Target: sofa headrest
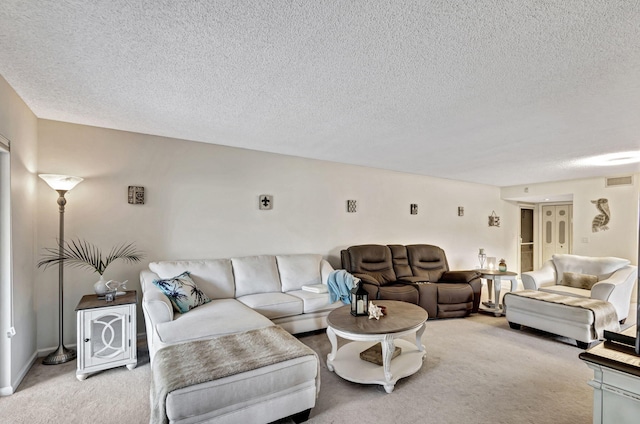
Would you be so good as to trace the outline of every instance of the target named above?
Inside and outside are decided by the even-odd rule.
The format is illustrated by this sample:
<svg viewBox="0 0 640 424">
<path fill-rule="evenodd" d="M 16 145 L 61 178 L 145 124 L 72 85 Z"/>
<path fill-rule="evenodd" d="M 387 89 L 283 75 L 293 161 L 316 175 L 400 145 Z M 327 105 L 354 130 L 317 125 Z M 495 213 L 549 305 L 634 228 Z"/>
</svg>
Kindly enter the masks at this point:
<svg viewBox="0 0 640 424">
<path fill-rule="evenodd" d="M 607 279 L 616 271 L 630 264 L 630 260 L 614 257 L 592 257 L 568 254 L 553 254 L 552 260 L 556 268 L 557 274 L 557 282 L 560 283 L 565 272 L 567 272 L 597 276 L 599 280 Z"/>
<path fill-rule="evenodd" d="M 352 246 L 347 249 L 351 266 L 351 273 L 355 274 L 360 273 L 369 275 L 376 279 L 381 284 L 392 282 L 397 280 L 393 267 L 391 252 L 387 246 L 381 245 L 364 245 Z"/>
<path fill-rule="evenodd" d="M 449 270 L 448 265 L 444 251 L 437 246 L 422 244 L 406 245 L 410 265 L 414 276 L 428 277 L 430 281 L 439 281 L 443 273 Z"/>
</svg>

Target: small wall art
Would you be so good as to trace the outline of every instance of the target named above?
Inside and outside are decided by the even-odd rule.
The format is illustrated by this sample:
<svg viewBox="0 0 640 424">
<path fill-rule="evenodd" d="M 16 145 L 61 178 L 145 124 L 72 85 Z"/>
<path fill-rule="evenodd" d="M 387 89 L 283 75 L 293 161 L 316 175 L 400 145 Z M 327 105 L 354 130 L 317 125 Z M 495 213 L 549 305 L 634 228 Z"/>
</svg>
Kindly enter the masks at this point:
<svg viewBox="0 0 640 424">
<path fill-rule="evenodd" d="M 350 213 L 355 213 L 357 210 L 357 201 L 355 200 L 347 200 L 347 212 Z"/>
<path fill-rule="evenodd" d="M 259 209 L 262 210 L 269 210 L 273 209 L 273 196 L 264 194 L 259 196 Z"/>
<path fill-rule="evenodd" d="M 600 199 L 590 200 L 601 213 L 595 216 L 592 221 L 592 232 L 604 231 L 609 229 L 608 224 L 610 220 L 610 211 L 608 201 L 608 199 L 604 198 L 598 198 Z"/>
<path fill-rule="evenodd" d="M 413 215 L 417 215 L 418 213 L 418 205 L 416 204 L 410 204 L 410 214 Z"/>
<path fill-rule="evenodd" d="M 145 190 L 143 186 L 128 186 L 128 204 L 145 204 Z"/>
<path fill-rule="evenodd" d="M 460 217 L 464 216 L 464 207 L 460 206 L 458 208 L 458 216 Z"/>
<path fill-rule="evenodd" d="M 492 211 L 492 213 L 488 218 L 488 225 L 491 227 L 500 227 L 500 217 L 496 215 L 495 211 Z"/>
</svg>

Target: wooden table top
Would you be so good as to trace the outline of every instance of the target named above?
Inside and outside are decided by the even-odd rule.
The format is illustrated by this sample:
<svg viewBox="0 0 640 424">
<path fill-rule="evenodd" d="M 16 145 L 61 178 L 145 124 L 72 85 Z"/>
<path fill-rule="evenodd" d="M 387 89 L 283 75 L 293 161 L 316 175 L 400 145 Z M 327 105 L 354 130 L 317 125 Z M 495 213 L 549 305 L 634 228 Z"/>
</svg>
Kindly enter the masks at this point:
<svg viewBox="0 0 640 424">
<path fill-rule="evenodd" d="M 137 303 L 137 294 L 136 290 L 125 291 L 125 295 L 120 295 L 115 298 L 115 300 L 108 302 L 104 299 L 104 295 L 99 298 L 96 294 L 86 295 L 82 297 L 75 310 L 77 311 L 80 310 L 122 305 L 126 304 Z"/>
<path fill-rule="evenodd" d="M 580 359 L 620 371 L 629 374 L 640 377 L 640 356 L 635 355 L 634 348 L 625 346 L 606 341 L 600 343 L 586 351 L 579 354 Z M 632 337 L 636 337 L 636 326 L 633 326 L 621 333 Z"/>
<path fill-rule="evenodd" d="M 516 276 L 517 274 L 516 272 L 508 271 L 500 271 L 496 269 L 478 269 L 477 272 L 483 275 L 500 276 Z"/>
<path fill-rule="evenodd" d="M 352 333 L 361 334 L 386 334 L 399 332 L 407 330 L 417 326 L 426 321 L 428 317 L 427 312 L 419 306 L 407 302 L 387 300 L 376 300 L 372 302 L 378 306 L 386 306 L 386 315 L 377 320 L 371 319 L 367 316 L 354 316 L 350 314 L 351 306 L 347 305 L 334 310 L 328 315 L 327 320 L 329 326 L 336 330 Z"/>
</svg>

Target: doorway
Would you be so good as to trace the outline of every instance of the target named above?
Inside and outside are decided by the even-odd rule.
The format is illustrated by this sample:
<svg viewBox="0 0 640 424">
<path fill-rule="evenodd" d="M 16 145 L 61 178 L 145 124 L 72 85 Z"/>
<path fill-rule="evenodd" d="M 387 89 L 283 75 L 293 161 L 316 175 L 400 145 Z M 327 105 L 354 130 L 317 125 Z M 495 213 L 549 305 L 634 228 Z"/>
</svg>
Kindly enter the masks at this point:
<svg viewBox="0 0 640 424">
<path fill-rule="evenodd" d="M 535 249 L 534 244 L 534 211 L 533 207 L 521 207 L 520 212 L 520 269 L 519 273 L 526 272 L 534 270 L 534 253 Z"/>
</svg>

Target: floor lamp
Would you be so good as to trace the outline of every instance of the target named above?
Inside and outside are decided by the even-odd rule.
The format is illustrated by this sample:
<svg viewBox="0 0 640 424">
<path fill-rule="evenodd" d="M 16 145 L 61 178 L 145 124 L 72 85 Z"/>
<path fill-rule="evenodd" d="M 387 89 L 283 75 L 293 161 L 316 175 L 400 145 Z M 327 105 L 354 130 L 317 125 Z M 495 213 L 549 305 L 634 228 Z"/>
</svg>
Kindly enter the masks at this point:
<svg viewBox="0 0 640 424">
<path fill-rule="evenodd" d="M 64 195 L 84 179 L 78 177 L 53 174 L 40 174 L 39 176 L 52 188 L 60 194 L 57 200 L 59 208 L 59 255 L 62 257 L 64 245 L 64 216 L 66 200 Z M 59 346 L 55 351 L 47 355 L 42 363 L 46 365 L 52 365 L 61 364 L 72 360 L 76 358 L 76 351 L 71 349 L 66 348 L 63 344 L 63 273 L 64 263 L 62 260 L 58 263 L 59 273 L 59 334 Z"/>
</svg>

